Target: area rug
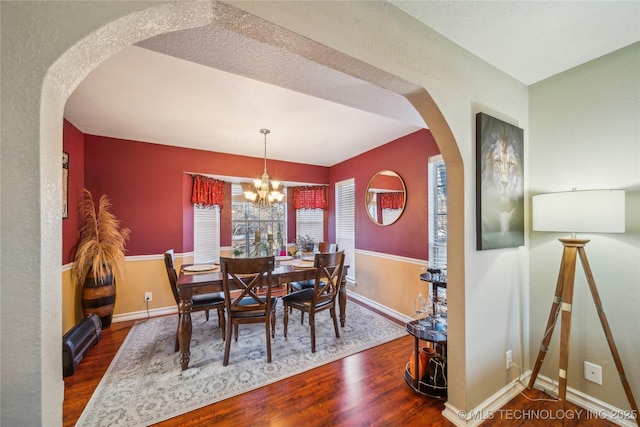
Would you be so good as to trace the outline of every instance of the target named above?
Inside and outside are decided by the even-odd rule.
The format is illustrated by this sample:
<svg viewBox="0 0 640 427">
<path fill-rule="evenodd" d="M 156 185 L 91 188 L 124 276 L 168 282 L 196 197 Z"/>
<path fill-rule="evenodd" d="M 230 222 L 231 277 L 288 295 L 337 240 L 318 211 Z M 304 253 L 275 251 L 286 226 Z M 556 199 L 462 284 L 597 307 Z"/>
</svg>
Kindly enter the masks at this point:
<svg viewBox="0 0 640 427">
<path fill-rule="evenodd" d="M 238 342 L 232 341 L 229 365 L 223 366 L 224 343 L 215 312 L 207 322 L 203 312 L 192 314 L 193 331 L 189 369 L 181 371 L 178 353 L 173 351 L 178 316 L 153 318 L 134 325 L 112 362 L 78 421 L 77 426 L 144 426 L 159 422 L 286 378 L 401 337 L 407 334 L 403 327 L 349 300 L 347 304 L 347 318 L 345 326 L 340 329 L 340 339 L 336 338 L 329 312 L 320 312 L 316 318 L 316 353 L 311 353 L 308 317 L 301 326 L 299 311 L 290 314 L 287 338 L 283 337 L 283 320 L 282 303 L 278 304 L 276 335 L 272 342 L 272 363 L 266 363 L 265 329 L 263 324 L 240 325 Z"/>
</svg>

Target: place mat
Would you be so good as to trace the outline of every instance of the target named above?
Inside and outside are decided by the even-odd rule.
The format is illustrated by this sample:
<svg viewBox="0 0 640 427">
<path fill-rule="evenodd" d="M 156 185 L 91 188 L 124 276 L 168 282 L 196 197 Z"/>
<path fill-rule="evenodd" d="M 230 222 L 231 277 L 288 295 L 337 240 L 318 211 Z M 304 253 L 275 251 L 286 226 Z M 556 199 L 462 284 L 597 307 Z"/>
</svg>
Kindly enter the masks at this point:
<svg viewBox="0 0 640 427">
<path fill-rule="evenodd" d="M 183 267 L 183 271 L 187 273 L 202 273 L 215 271 L 219 269 L 219 266 L 218 266 L 211 264 L 195 264 L 197 265 L 192 265 Z"/>
<path fill-rule="evenodd" d="M 313 261 L 303 260 L 298 260 L 292 264 L 293 267 L 299 269 L 305 269 L 316 268 L 314 267 L 314 263 Z"/>
</svg>

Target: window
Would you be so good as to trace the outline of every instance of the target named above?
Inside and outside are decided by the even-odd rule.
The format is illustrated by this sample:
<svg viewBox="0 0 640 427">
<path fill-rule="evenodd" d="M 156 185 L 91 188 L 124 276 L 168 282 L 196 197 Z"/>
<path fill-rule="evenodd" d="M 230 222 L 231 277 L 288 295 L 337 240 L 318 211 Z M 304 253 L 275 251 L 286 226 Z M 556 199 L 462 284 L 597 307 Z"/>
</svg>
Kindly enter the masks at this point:
<svg viewBox="0 0 640 427">
<path fill-rule="evenodd" d="M 298 235 L 305 236 L 309 236 L 314 239 L 315 242 L 323 241 L 324 237 L 324 209 L 298 209 L 296 212 L 296 230 Z"/>
<path fill-rule="evenodd" d="M 429 186 L 429 213 L 428 211 L 430 225 L 429 234 L 429 268 L 437 268 L 446 269 L 447 262 L 447 188 L 446 167 L 441 155 L 429 158 L 428 172 Z"/>
<path fill-rule="evenodd" d="M 219 259 L 220 248 L 219 231 L 220 233 L 219 207 L 207 208 L 201 208 L 194 204 L 194 263 L 212 263 Z"/>
<path fill-rule="evenodd" d="M 403 211 L 402 209 L 382 209 L 382 224 L 391 224 L 395 222 L 399 217 Z"/>
<path fill-rule="evenodd" d="M 345 265 L 349 265 L 347 279 L 349 283 L 355 283 L 355 279 L 354 275 L 355 271 L 355 184 L 353 178 L 336 184 L 336 242 L 340 250 L 344 250 L 345 256 Z"/>
<path fill-rule="evenodd" d="M 259 209 L 246 202 L 241 185 L 233 183 L 232 188 L 232 244 L 234 252 L 237 251 L 247 256 L 266 255 L 270 248 L 272 255 L 277 249 L 278 255 L 281 248 L 286 247 L 286 203 L 282 203 L 268 209 Z M 255 245 L 257 236 L 261 245 Z M 273 241 L 268 241 L 270 235 Z"/>
</svg>

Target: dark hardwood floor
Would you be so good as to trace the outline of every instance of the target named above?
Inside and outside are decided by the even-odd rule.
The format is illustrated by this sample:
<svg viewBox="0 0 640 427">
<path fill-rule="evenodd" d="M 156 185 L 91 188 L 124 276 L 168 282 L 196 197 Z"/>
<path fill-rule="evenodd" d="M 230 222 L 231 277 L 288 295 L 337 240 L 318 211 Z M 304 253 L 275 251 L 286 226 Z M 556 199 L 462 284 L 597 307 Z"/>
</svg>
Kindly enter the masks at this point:
<svg viewBox="0 0 640 427">
<path fill-rule="evenodd" d="M 201 426 L 222 425 L 261 426 L 270 425 L 282 427 L 298 426 L 454 426 L 441 415 L 445 402 L 422 396 L 414 392 L 404 381 L 403 372 L 413 347 L 413 338 L 408 336 L 261 388 L 176 417 L 156 425 L 159 426 Z M 134 322 L 114 323 L 103 332 L 101 342 L 91 350 L 80 364 L 75 374 L 65 378 L 63 426 L 74 426 L 96 387 Z M 527 418 L 534 410 L 543 415 L 556 411 L 556 404 L 548 402 L 532 402 L 519 395 L 483 425 L 497 426 L 536 425 L 545 426 L 562 424 L 559 420 Z M 569 420 L 565 425 L 595 426 L 614 425 L 602 420 L 586 420 L 586 411 L 582 411 L 582 420 Z M 535 391 L 527 393 L 535 397 L 544 397 L 542 393 Z M 579 411 L 573 404 L 567 408 Z"/>
</svg>

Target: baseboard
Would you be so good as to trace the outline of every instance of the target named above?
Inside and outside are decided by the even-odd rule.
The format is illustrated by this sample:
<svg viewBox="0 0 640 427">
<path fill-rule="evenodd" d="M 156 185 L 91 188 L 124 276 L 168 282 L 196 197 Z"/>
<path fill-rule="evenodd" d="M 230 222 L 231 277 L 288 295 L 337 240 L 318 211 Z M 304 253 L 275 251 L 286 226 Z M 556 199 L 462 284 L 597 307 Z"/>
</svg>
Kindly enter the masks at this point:
<svg viewBox="0 0 640 427">
<path fill-rule="evenodd" d="M 409 322 L 412 318 L 405 315 L 389 308 L 354 292 L 346 291 L 349 298 L 362 303 L 386 315 L 403 323 Z"/>
<path fill-rule="evenodd" d="M 510 418 L 516 421 L 519 414 L 503 412 L 500 409 L 527 387 L 532 371 L 528 370 L 516 380 L 509 383 L 474 409 L 467 411 L 458 409 L 447 401 L 442 415 L 458 427 L 474 427 L 479 425 L 487 419 Z M 639 425 L 632 419 L 621 419 L 620 415 L 630 412 L 615 407 L 570 387 L 567 387 L 566 400 L 584 409 L 584 412 L 570 414 L 575 419 L 579 417 L 584 420 L 606 419 L 615 424 L 626 427 L 635 427 Z M 552 397 L 557 397 L 557 385 L 550 379 L 539 374 L 533 387 L 548 394 Z M 538 414 L 520 414 L 523 421 L 527 415 L 533 419 L 537 416 L 541 419 L 546 416 L 550 421 L 557 418 L 558 414 L 545 412 Z"/>
<path fill-rule="evenodd" d="M 630 410 L 624 410 L 613 406 L 609 404 L 570 387 L 567 387 L 566 394 L 567 401 L 572 403 L 591 412 L 590 419 L 605 419 L 617 425 L 628 427 L 637 427 L 639 424 L 632 419 L 622 419 L 621 415 L 630 413 Z M 557 396 L 557 385 L 549 378 L 539 374 L 533 387 L 553 396 Z M 531 375 L 531 370 L 527 374 Z"/>
<path fill-rule="evenodd" d="M 149 317 L 155 317 L 178 313 L 177 306 L 167 307 L 141 311 L 115 315 L 113 316 L 112 321 L 113 323 L 136 320 L 145 319 Z"/>
<path fill-rule="evenodd" d="M 443 416 L 457 426 L 463 427 L 474 427 L 479 425 L 486 420 L 490 419 L 494 419 L 500 416 L 499 410 L 517 395 L 520 391 L 515 387 L 518 382 L 524 383 L 525 379 L 525 375 L 521 375 L 517 380 L 512 381 L 487 399 L 480 405 L 472 410 L 466 411 L 455 407 L 449 402 L 445 402 L 445 409 L 442 413 Z"/>
</svg>

